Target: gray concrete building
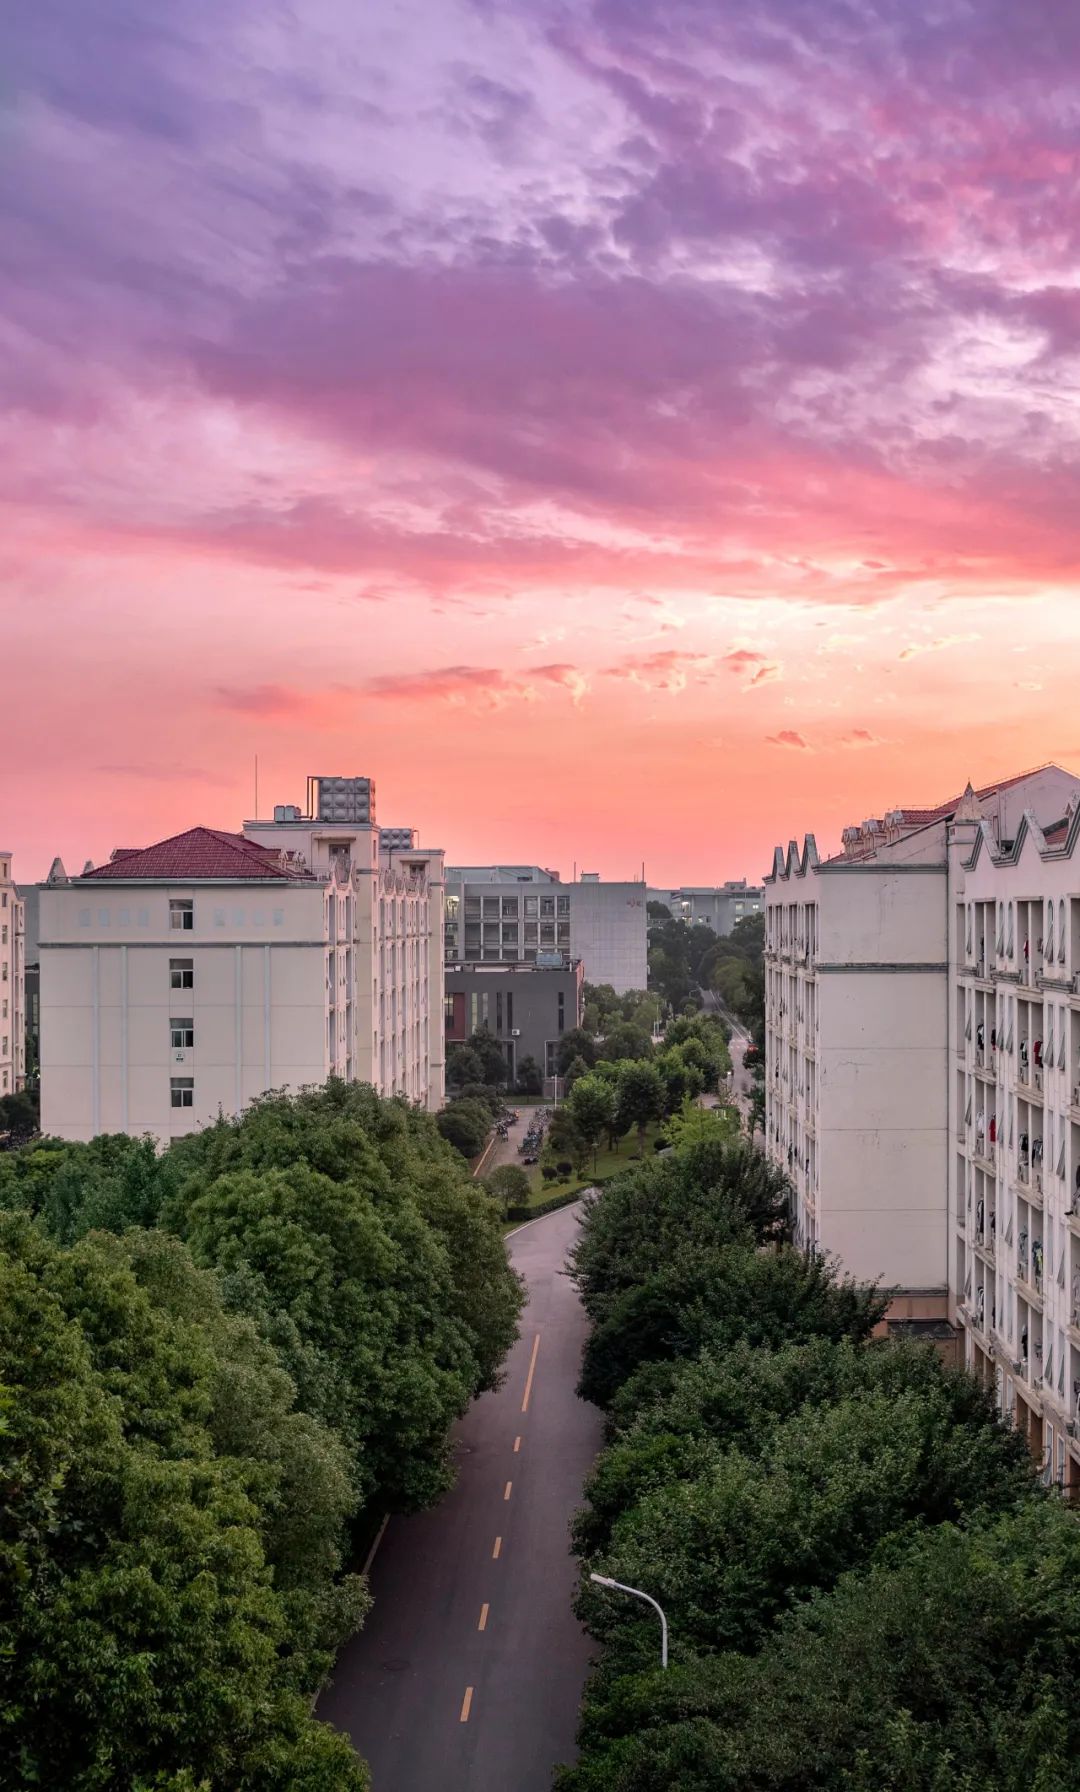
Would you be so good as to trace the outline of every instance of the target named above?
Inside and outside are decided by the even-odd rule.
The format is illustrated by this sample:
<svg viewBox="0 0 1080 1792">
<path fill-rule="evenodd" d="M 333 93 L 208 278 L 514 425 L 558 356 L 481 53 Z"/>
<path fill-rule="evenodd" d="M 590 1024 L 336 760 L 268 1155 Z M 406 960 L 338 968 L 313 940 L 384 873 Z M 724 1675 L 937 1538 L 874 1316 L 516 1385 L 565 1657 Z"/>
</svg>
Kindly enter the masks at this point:
<svg viewBox="0 0 1080 1792">
<path fill-rule="evenodd" d="M 583 965 L 579 963 L 480 963 L 448 965 L 445 970 L 445 1048 L 465 1042 L 478 1028 L 487 1027 L 505 1051 L 511 1083 L 516 1080 L 522 1060 L 532 1057 L 547 1079 L 555 1075 L 559 1042 L 563 1033 L 581 1024 Z"/>
<path fill-rule="evenodd" d="M 589 872 L 566 884 L 557 872 L 534 865 L 495 865 L 483 867 L 447 867 L 446 878 L 445 956 L 447 964 L 532 964 L 557 953 L 564 964 L 581 961 L 586 982 L 612 985 L 618 993 L 647 987 L 647 934 L 646 889 L 641 881 L 609 882 Z"/>
</svg>

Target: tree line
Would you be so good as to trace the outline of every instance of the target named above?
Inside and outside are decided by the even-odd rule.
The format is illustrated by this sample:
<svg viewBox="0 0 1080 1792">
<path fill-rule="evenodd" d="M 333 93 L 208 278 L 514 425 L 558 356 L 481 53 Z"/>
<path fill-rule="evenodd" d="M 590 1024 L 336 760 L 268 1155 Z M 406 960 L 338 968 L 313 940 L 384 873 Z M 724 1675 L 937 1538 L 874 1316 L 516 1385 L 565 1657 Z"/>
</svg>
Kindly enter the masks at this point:
<svg viewBox="0 0 1080 1792">
<path fill-rule="evenodd" d="M 745 1143 L 733 1143 L 701 1119 L 664 1159 L 637 1165 L 588 1201 L 572 1267 L 591 1323 L 579 1391 L 607 1411 L 607 1444 L 592 1473 L 573 1535 L 583 1572 L 577 1609 L 603 1648 L 583 1705 L 580 1763 L 557 1776 L 559 1792 L 837 1792 L 1006 1792 L 1075 1786 L 1080 1721 L 1071 1686 L 1080 1638 L 1080 1526 L 1068 1506 L 1042 1488 L 1022 1438 L 1000 1422 L 989 1394 L 966 1372 L 947 1367 L 930 1345 L 875 1338 L 886 1298 L 791 1247 L 785 1179 Z M 589 1582 L 591 1570 L 645 1590 L 662 1603 L 671 1627 L 671 1667 L 660 1669 L 658 1623 L 647 1607 Z"/>
<path fill-rule="evenodd" d="M 517 1326 L 523 1292 L 504 1255 L 498 1209 L 424 1115 L 360 1086 L 335 1083 L 292 1099 L 275 1094 L 158 1154 L 151 1141 L 109 1135 L 80 1146 L 48 1139 L 0 1158 L 0 1698 L 0 1754 L 15 1784 L 106 1792 L 365 1792 L 369 1775 L 347 1741 L 311 1716 L 312 1701 L 342 1641 L 363 1621 L 369 1594 L 350 1564 L 369 1514 L 418 1509 L 450 1484 L 449 1429 L 477 1393 L 494 1385 Z"/>
</svg>

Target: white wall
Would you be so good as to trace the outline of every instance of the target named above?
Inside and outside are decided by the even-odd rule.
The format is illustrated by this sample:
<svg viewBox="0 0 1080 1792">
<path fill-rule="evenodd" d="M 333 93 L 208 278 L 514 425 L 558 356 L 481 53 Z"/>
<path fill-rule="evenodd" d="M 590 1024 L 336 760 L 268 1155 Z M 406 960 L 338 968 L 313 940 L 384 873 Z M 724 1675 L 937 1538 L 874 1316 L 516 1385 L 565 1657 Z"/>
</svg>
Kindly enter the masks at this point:
<svg viewBox="0 0 1080 1792">
<path fill-rule="evenodd" d="M 619 993 L 647 988 L 647 892 L 641 883 L 577 883 L 566 886 L 570 894 L 570 957 L 583 961 L 585 981 L 594 984 L 609 984 Z"/>
<path fill-rule="evenodd" d="M 318 886 L 257 888 L 252 885 L 130 889 L 113 883 L 43 889 L 41 897 L 41 1030 L 43 1131 L 82 1140 L 104 1131 L 148 1132 L 163 1141 L 214 1121 L 219 1108 L 232 1115 L 267 1089 L 322 1082 L 327 1074 L 322 889 Z M 192 931 L 168 929 L 168 895 L 192 895 L 196 924 Z M 193 1020 L 195 1043 L 179 1060 L 170 1041 L 170 1018 Z M 193 1078 L 193 1107 L 172 1108 L 169 1083 L 174 1075 Z M 171 988 L 170 959 L 192 959 L 194 988 Z"/>
</svg>

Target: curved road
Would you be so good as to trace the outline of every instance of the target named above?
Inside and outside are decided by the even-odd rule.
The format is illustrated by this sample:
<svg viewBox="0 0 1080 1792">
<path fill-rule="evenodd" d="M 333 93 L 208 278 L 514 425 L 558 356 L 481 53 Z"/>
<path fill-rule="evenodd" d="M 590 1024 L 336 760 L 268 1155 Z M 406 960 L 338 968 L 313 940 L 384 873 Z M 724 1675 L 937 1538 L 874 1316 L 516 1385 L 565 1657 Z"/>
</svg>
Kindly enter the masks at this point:
<svg viewBox="0 0 1080 1792">
<path fill-rule="evenodd" d="M 476 1401 L 456 1432 L 458 1479 L 448 1497 L 433 1511 L 390 1522 L 370 1573 L 375 1606 L 364 1629 L 346 1646 L 317 1714 L 346 1732 L 372 1766 L 375 1792 L 549 1792 L 553 1767 L 574 1758 L 574 1732 L 590 1647 L 570 1608 L 576 1575 L 568 1550 L 568 1524 L 601 1441 L 602 1416 L 574 1394 L 587 1325 L 573 1285 L 562 1271 L 577 1225 L 576 1205 L 528 1225 L 508 1241 L 513 1262 L 528 1280 L 529 1300 L 501 1389 Z"/>
</svg>

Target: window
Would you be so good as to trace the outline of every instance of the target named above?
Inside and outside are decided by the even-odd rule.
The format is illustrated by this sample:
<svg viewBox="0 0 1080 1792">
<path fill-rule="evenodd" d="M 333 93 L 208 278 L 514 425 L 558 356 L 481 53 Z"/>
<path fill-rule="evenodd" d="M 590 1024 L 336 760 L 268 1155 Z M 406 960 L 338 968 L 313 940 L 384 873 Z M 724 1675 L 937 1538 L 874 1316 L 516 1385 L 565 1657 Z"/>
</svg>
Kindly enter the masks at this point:
<svg viewBox="0 0 1080 1792">
<path fill-rule="evenodd" d="M 506 1017 L 508 1030 L 513 1030 L 513 992 L 507 992 L 506 999 Z"/>
<path fill-rule="evenodd" d="M 169 899 L 169 922 L 171 930 L 194 930 L 193 899 Z"/>
<path fill-rule="evenodd" d="M 194 1045 L 194 1028 L 192 1019 L 171 1019 L 169 1024 L 170 1028 L 170 1044 L 173 1049 L 191 1049 Z"/>
<path fill-rule="evenodd" d="M 524 913 L 526 917 L 538 917 L 538 898 L 535 896 L 526 896 L 524 899 Z"/>
<path fill-rule="evenodd" d="M 544 897 L 540 899 L 540 912 L 541 918 L 554 918 L 555 914 L 555 897 Z"/>
<path fill-rule="evenodd" d="M 193 1078 L 188 1078 L 175 1077 L 170 1079 L 170 1096 L 172 1109 L 190 1108 L 193 1106 Z"/>
<path fill-rule="evenodd" d="M 0 944 L 6 945 L 8 942 L 8 927 L 5 923 L 0 930 Z"/>
<path fill-rule="evenodd" d="M 516 897 L 503 897 L 501 904 L 501 912 L 503 917 L 516 917 L 518 914 L 518 898 Z"/>
<path fill-rule="evenodd" d="M 170 963 L 170 987 L 174 989 L 192 989 L 194 983 L 193 960 L 182 958 L 171 958 Z"/>
<path fill-rule="evenodd" d="M 570 900 L 569 896 L 559 896 L 557 899 L 557 916 L 568 918 L 570 914 Z"/>
<path fill-rule="evenodd" d="M 542 948 L 549 949 L 555 946 L 555 922 L 540 922 L 540 944 Z"/>
<path fill-rule="evenodd" d="M 557 1026 L 559 1034 L 563 1033 L 565 1029 L 565 994 L 561 990 L 558 994 L 558 1011 Z"/>
<path fill-rule="evenodd" d="M 454 997 L 452 993 L 448 993 L 444 995 L 444 1019 L 447 1026 L 452 1025 L 454 1018 Z"/>
<path fill-rule="evenodd" d="M 498 918 L 500 913 L 500 902 L 498 897 L 485 897 L 483 900 L 482 910 L 484 919 L 494 918 Z"/>
<path fill-rule="evenodd" d="M 497 1033 L 501 1033 L 503 1029 L 503 997 L 502 992 L 496 992 L 496 1007 L 495 1030 Z"/>
<path fill-rule="evenodd" d="M 91 919 L 91 912 L 89 908 L 81 908 L 79 911 L 79 925 L 85 927 L 89 927 Z"/>
</svg>

